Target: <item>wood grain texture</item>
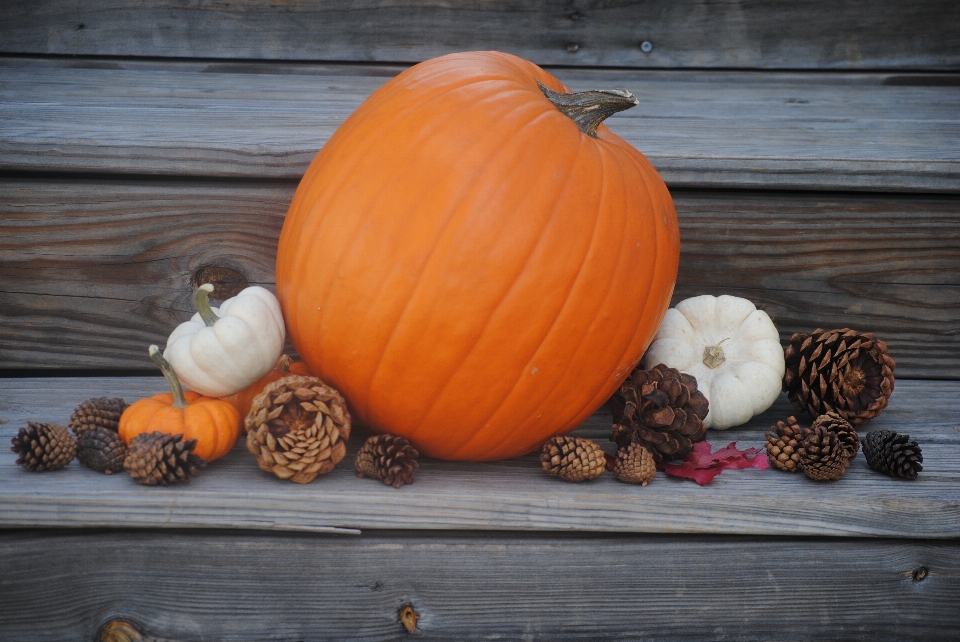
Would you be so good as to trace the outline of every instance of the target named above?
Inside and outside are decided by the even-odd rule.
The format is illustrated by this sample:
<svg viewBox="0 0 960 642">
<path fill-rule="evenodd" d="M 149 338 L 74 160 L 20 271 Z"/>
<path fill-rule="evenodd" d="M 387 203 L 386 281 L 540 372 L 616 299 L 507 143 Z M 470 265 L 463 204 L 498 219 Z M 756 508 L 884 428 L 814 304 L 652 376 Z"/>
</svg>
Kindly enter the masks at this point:
<svg viewBox="0 0 960 642">
<path fill-rule="evenodd" d="M 300 179 L 309 162 L 339 124 L 399 67 L 374 66 L 228 64 L 10 59 L 0 59 L 0 121 L 0 171 L 141 174 L 181 176 Z M 559 68 L 554 73 L 575 90 L 621 86 L 637 93 L 641 105 L 608 120 L 611 130 L 645 153 L 671 187 L 706 187 L 835 190 L 960 192 L 960 87 L 935 83 L 957 82 L 957 75 L 913 76 L 882 74 L 843 74 L 589 70 Z"/>
<path fill-rule="evenodd" d="M 0 368 L 153 369 L 145 348 L 152 343 L 163 344 L 174 327 L 193 313 L 191 276 L 203 265 L 218 264 L 240 271 L 250 283 L 273 287 L 277 239 L 295 184 L 213 182 L 67 180 L 0 180 Z M 952 197 L 680 190 L 673 190 L 682 236 L 680 271 L 673 301 L 700 294 L 735 294 L 766 306 L 786 343 L 792 333 L 839 327 L 871 331 L 888 342 L 900 377 L 960 378 L 960 340 L 955 331 L 960 324 L 960 199 Z"/>
<path fill-rule="evenodd" d="M 362 431 L 351 439 L 346 460 L 331 473 L 303 486 L 283 481 L 259 470 L 253 457 L 240 442 L 232 452 L 208 466 L 189 485 L 145 488 L 125 475 L 101 475 L 74 462 L 62 471 L 33 474 L 16 465 L 12 452 L 0 459 L 0 528 L 45 527 L 196 528 L 321 531 L 333 528 L 374 529 L 662 533 L 859 537 L 864 536 L 922 539 L 960 538 L 960 413 L 955 402 L 960 382 L 899 380 L 887 410 L 866 429 L 892 429 L 908 434 L 923 448 L 923 473 L 909 483 L 871 472 L 861 454 L 838 483 L 813 482 L 802 475 L 755 469 L 724 472 L 706 487 L 660 474 L 647 488 L 624 484 L 607 474 L 590 483 L 569 484 L 543 473 L 537 454 L 493 463 L 453 463 L 423 459 L 414 484 L 396 490 L 375 480 L 358 478 L 350 463 L 363 440 Z M 7 443 L 28 420 L 65 423 L 78 403 L 95 396 L 120 396 L 130 401 L 165 390 L 165 380 L 158 378 L 102 378 L 6 379 L 0 392 L 0 442 Z M 740 448 L 762 446 L 769 425 L 794 413 L 784 394 L 773 407 L 741 428 L 707 434 L 714 448 L 736 441 Z M 573 434 L 592 438 L 612 453 L 609 411 L 602 409 Z"/>
<path fill-rule="evenodd" d="M 541 64 L 648 67 L 836 69 L 936 69 L 960 67 L 960 9 L 951 0 L 926 0 L 902 3 L 856 0 L 841 3 L 819 0 L 799 4 L 783 0 L 712 2 L 708 0 L 644 0 L 629 2 L 542 0 L 535 2 L 472 0 L 453 2 L 377 0 L 321 2 L 317 0 L 260 2 L 244 0 L 227 3 L 129 0 L 110 4 L 88 0 L 17 0 L 5 3 L 4 20 L 0 28 L 0 51 L 7 53 L 305 60 L 342 60 L 414 62 L 453 51 L 494 49 L 515 53 Z M 642 42 L 653 46 L 644 52 Z"/>
<path fill-rule="evenodd" d="M 359 538 L 141 531 L 91 533 L 29 531 L 0 533 L 0 565 L 4 570 L 0 608 L 0 637 L 6 640 L 90 641 L 104 622 L 123 617 L 149 634 L 171 640 L 397 640 L 409 637 L 398 621 L 398 611 L 408 603 L 419 613 L 416 640 L 730 640 L 753 641 L 835 639 L 886 642 L 953 640 L 960 627 L 956 598 L 960 589 L 960 545 L 956 542 L 929 543 L 875 540 L 803 540 L 682 537 L 596 537 L 588 539 L 546 535 L 532 537 L 448 534 L 415 538 L 402 533 L 366 534 Z M 921 566 L 929 570 L 924 580 L 914 581 L 913 572 Z"/>
</svg>

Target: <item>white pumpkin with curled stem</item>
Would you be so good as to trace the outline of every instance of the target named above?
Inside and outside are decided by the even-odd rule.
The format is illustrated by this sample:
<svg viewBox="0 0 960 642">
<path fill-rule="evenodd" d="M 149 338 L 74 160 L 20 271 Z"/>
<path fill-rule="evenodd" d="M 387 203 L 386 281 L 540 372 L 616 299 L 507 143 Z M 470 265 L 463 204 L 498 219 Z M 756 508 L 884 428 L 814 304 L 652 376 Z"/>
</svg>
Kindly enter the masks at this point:
<svg viewBox="0 0 960 642">
<path fill-rule="evenodd" d="M 779 340 L 779 334 L 770 317 L 747 299 L 726 295 L 719 296 L 703 295 L 684 300 L 668 310 L 654 339 L 643 358 L 643 368 L 650 368 L 660 363 L 694 376 L 701 390 L 709 402 L 709 411 L 704 421 L 706 427 L 722 430 L 743 424 L 770 407 L 779 396 L 785 369 L 784 352 Z"/>
<path fill-rule="evenodd" d="M 172 366 L 183 384 L 200 394 L 211 397 L 225 397 L 241 391 L 256 381 L 270 370 L 281 356 L 285 338 L 285 326 L 278 300 L 270 291 L 258 286 L 251 286 L 223 302 L 219 308 L 211 308 L 208 297 L 213 290 L 212 284 L 204 284 L 197 289 L 194 298 L 198 312 L 190 320 L 179 325 L 169 336 L 163 356 Z"/>
</svg>

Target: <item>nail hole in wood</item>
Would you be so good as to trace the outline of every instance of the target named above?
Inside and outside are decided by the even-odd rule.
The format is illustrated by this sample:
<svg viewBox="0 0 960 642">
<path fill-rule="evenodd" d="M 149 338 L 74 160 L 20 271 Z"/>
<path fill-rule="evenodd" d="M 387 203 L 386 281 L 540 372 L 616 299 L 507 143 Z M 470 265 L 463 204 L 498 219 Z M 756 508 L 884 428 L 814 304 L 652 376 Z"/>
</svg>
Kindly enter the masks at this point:
<svg viewBox="0 0 960 642">
<path fill-rule="evenodd" d="M 914 581 L 922 581 L 929 575 L 929 571 L 925 566 L 921 566 L 913 570 L 912 577 Z"/>
<path fill-rule="evenodd" d="M 399 619 L 407 633 L 413 633 L 416 629 L 419 615 L 412 605 L 406 604 L 399 610 Z"/>
<path fill-rule="evenodd" d="M 248 281 L 244 275 L 236 270 L 225 266 L 214 264 L 206 264 L 196 269 L 191 278 L 191 284 L 194 291 L 203 284 L 210 283 L 215 287 L 210 296 L 221 301 L 235 296 L 249 285 Z"/>
</svg>

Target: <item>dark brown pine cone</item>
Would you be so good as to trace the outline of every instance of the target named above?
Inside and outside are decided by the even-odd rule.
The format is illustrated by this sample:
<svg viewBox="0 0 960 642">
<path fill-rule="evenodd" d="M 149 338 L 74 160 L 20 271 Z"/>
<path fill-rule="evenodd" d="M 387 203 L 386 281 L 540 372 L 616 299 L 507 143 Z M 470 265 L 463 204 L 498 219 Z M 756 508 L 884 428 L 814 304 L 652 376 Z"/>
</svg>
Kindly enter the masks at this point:
<svg viewBox="0 0 960 642">
<path fill-rule="evenodd" d="M 20 428 L 17 435 L 12 438 L 11 451 L 19 455 L 16 463 L 33 472 L 37 472 L 57 470 L 65 467 L 72 461 L 76 454 L 76 441 L 67 428 L 57 424 L 34 422 L 28 422 L 27 428 Z"/>
<path fill-rule="evenodd" d="M 100 397 L 86 400 L 77 407 L 72 414 L 68 425 L 78 437 L 88 430 L 98 428 L 105 428 L 118 433 L 119 418 L 128 405 L 122 398 L 114 398 Z"/>
<path fill-rule="evenodd" d="M 308 483 L 319 475 L 328 473 L 346 456 L 346 443 L 351 431 L 351 419 L 344 400 L 339 392 L 312 376 L 291 375 L 271 383 L 253 400 L 250 411 L 245 420 L 248 450 L 254 454 L 261 469 L 297 483 Z"/>
<path fill-rule="evenodd" d="M 600 446 L 591 440 L 577 437 L 556 436 L 549 439 L 544 443 L 541 453 L 541 464 L 543 469 L 550 474 L 566 481 L 579 482 L 594 479 L 603 473 L 606 468 L 606 457 Z"/>
<path fill-rule="evenodd" d="M 863 451 L 869 467 L 874 470 L 895 477 L 914 480 L 921 471 L 923 458 L 921 450 L 917 443 L 909 440 L 909 435 L 903 435 L 890 430 L 881 430 L 868 433 L 863 439 Z"/>
<path fill-rule="evenodd" d="M 205 460 L 192 452 L 196 445 L 196 439 L 184 440 L 182 434 L 171 435 L 159 432 L 141 434 L 131 440 L 124 462 L 124 467 L 133 479 L 143 485 L 167 485 L 175 483 L 188 482 L 206 464 Z"/>
<path fill-rule="evenodd" d="M 818 425 L 806 431 L 800 445 L 799 453 L 800 457 L 799 464 L 804 473 L 812 479 L 820 481 L 834 481 L 840 479 L 848 467 L 847 459 L 844 452 L 844 447 L 837 434 Z"/>
<path fill-rule="evenodd" d="M 378 479 L 395 488 L 399 488 L 405 484 L 412 484 L 418 467 L 418 452 L 405 438 L 389 434 L 382 434 L 369 437 L 359 451 L 355 460 L 355 467 L 359 476 Z"/>
<path fill-rule="evenodd" d="M 771 432 L 765 434 L 767 442 L 766 449 L 769 462 L 778 469 L 789 472 L 800 472 L 800 458 L 799 449 L 804 433 L 808 429 L 800 426 L 797 422 L 795 417 L 791 416 L 785 421 L 779 421 L 771 427 Z"/>
<path fill-rule="evenodd" d="M 83 430 L 77 441 L 77 458 L 84 466 L 105 474 L 110 474 L 124 470 L 124 463 L 127 452 L 126 445 L 116 432 L 106 428 L 99 427 L 93 429 Z"/>
<path fill-rule="evenodd" d="M 813 422 L 813 426 L 820 426 L 837 434 L 839 440 L 843 447 L 848 466 L 859 450 L 860 446 L 860 441 L 855 428 L 839 414 L 834 412 L 829 412 L 820 416 Z"/>
<path fill-rule="evenodd" d="M 783 383 L 783 388 L 794 407 L 814 418 L 832 411 L 836 412 L 854 426 L 863 425 L 881 413 L 886 406 L 894 388 L 895 361 L 890 357 L 885 342 L 875 339 L 872 333 L 861 333 L 845 328 L 831 331 L 816 330 L 810 335 L 795 333 L 785 351 L 786 368 Z"/>
<path fill-rule="evenodd" d="M 631 443 L 625 448 L 620 448 L 617 454 L 614 474 L 619 481 L 646 486 L 656 476 L 656 463 L 651 452 L 646 448 L 637 443 Z"/>
<path fill-rule="evenodd" d="M 611 438 L 622 449 L 633 443 L 637 443 L 649 449 L 657 462 L 684 459 L 692 450 L 693 444 L 704 439 L 707 431 L 702 422 L 708 411 L 708 402 L 705 396 L 697 390 L 697 383 L 694 377 L 662 364 L 648 370 L 635 369 L 611 399 L 611 406 L 613 413 L 613 434 Z"/>
</svg>

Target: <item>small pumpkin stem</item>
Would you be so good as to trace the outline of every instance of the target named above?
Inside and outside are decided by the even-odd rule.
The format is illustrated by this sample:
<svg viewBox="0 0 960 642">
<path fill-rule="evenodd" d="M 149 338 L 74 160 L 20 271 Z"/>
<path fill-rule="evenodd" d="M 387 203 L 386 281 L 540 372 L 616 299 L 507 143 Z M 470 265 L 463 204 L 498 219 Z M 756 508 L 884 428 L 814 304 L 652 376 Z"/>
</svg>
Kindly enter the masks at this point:
<svg viewBox="0 0 960 642">
<path fill-rule="evenodd" d="M 725 355 L 720 345 L 728 339 L 724 339 L 714 346 L 710 347 L 705 347 L 704 349 L 702 362 L 709 368 L 714 369 L 723 363 L 726 359 Z"/>
<path fill-rule="evenodd" d="M 276 367 L 280 371 L 285 373 L 289 373 L 292 362 L 289 356 L 285 353 L 281 355 L 281 356 Z"/>
<path fill-rule="evenodd" d="M 157 345 L 151 345 L 149 348 L 149 354 L 151 358 L 158 366 L 169 384 L 174 397 L 173 407 L 184 408 L 188 406 L 184 394 L 183 389 L 172 367 L 166 359 L 161 354 Z"/>
<path fill-rule="evenodd" d="M 213 292 L 215 288 L 213 284 L 208 283 L 199 286 L 195 293 L 194 299 L 196 307 L 201 317 L 207 326 L 213 326 L 219 318 L 213 311 L 209 302 L 209 294 Z"/>
<path fill-rule="evenodd" d="M 584 134 L 597 139 L 596 130 L 602 121 L 613 114 L 635 106 L 640 103 L 633 94 L 623 89 L 601 90 L 594 90 L 565 94 L 554 91 L 538 81 L 539 87 L 549 101 L 559 110 L 573 120 Z"/>
</svg>

